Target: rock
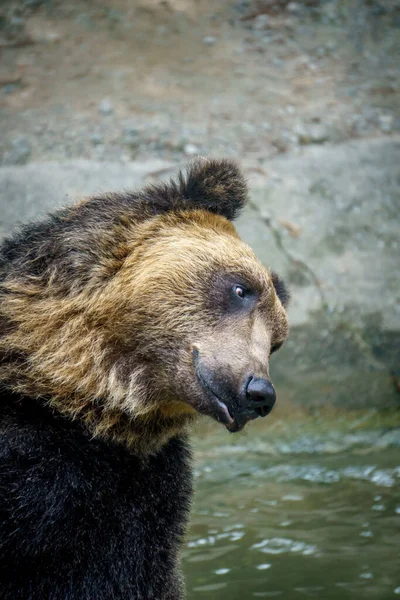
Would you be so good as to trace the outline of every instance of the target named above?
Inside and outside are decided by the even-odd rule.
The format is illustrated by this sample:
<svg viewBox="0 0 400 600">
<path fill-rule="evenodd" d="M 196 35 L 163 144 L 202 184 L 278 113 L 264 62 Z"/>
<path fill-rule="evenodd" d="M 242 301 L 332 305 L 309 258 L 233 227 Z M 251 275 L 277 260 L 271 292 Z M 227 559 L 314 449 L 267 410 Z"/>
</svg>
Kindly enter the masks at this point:
<svg viewBox="0 0 400 600">
<path fill-rule="evenodd" d="M 297 136 L 291 131 L 286 129 L 282 129 L 280 139 L 284 146 L 286 146 L 286 147 L 297 143 Z"/>
<path fill-rule="evenodd" d="M 61 36 L 60 32 L 54 31 L 46 31 L 43 37 L 43 41 L 47 42 L 48 43 L 57 43 L 61 40 Z"/>
<path fill-rule="evenodd" d="M 31 154 L 31 144 L 30 139 L 24 136 L 21 136 L 12 140 L 10 150 L 5 153 L 3 160 L 3 165 L 23 165 L 27 163 Z"/>
<path fill-rule="evenodd" d="M 381 131 L 385 133 L 391 133 L 393 129 L 393 127 L 394 119 L 392 115 L 380 115 L 378 118 Z"/>
<path fill-rule="evenodd" d="M 26 23 L 24 18 L 23 17 L 14 15 L 9 20 L 9 24 L 10 28 L 13 32 L 14 33 L 18 32 L 22 32 L 25 28 Z"/>
<path fill-rule="evenodd" d="M 279 58 L 274 56 L 271 60 L 271 64 L 276 68 L 282 68 L 284 64 L 284 62 L 283 60 Z"/>
<path fill-rule="evenodd" d="M 261 31 L 267 28 L 270 22 L 268 15 L 264 14 L 259 14 L 254 20 L 252 24 L 252 29 L 255 31 Z"/>
<path fill-rule="evenodd" d="M 213 36 L 205 36 L 202 41 L 204 45 L 211 46 L 215 44 L 217 40 L 217 38 Z"/>
<path fill-rule="evenodd" d="M 40 135 L 42 135 L 43 134 L 45 130 L 45 126 L 42 124 L 36 124 L 33 129 L 35 134 Z"/>
<path fill-rule="evenodd" d="M 20 85 L 18 84 L 13 83 L 9 83 L 2 86 L 2 88 L 3 92 L 7 95 L 11 94 L 15 92 L 19 89 L 20 89 Z"/>
<path fill-rule="evenodd" d="M 248 135 L 256 135 L 257 131 L 257 128 L 252 124 L 248 122 L 244 121 L 245 122 L 242 122 L 240 126 L 240 130 L 244 133 Z"/>
<path fill-rule="evenodd" d="M 111 102 L 108 98 L 103 98 L 105 99 L 102 99 L 99 105 L 99 113 L 105 116 L 111 115 L 113 112 L 113 106 Z"/>
<path fill-rule="evenodd" d="M 352 133 L 356 135 L 362 135 L 368 133 L 371 129 L 370 123 L 369 123 L 367 118 L 362 114 L 355 114 L 350 116 L 346 119 L 346 123 L 350 126 Z"/>
<path fill-rule="evenodd" d="M 321 58 L 326 57 L 328 52 L 326 47 L 324 46 L 319 46 L 314 49 L 313 53 L 317 58 Z"/>
<path fill-rule="evenodd" d="M 62 38 L 61 33 L 57 31 L 40 28 L 32 30 L 31 37 L 33 43 L 43 43 L 52 44 L 60 42 Z"/>
<path fill-rule="evenodd" d="M 94 146 L 98 146 L 104 143 L 104 137 L 99 133 L 94 133 L 90 136 L 90 140 L 91 142 Z"/>
<path fill-rule="evenodd" d="M 123 141 L 124 145 L 125 145 L 132 149 L 136 149 L 140 144 L 140 134 L 139 130 L 133 127 L 128 127 L 130 128 L 125 128 L 123 134 Z"/>
<path fill-rule="evenodd" d="M 192 156 L 200 154 L 200 149 L 196 145 L 189 143 L 188 143 L 184 145 L 184 153 L 189 156 Z"/>
<path fill-rule="evenodd" d="M 23 5 L 27 8 L 34 8 L 38 7 L 46 2 L 48 0 L 24 0 Z"/>
<path fill-rule="evenodd" d="M 330 139 L 330 132 L 329 128 L 325 125 L 321 123 L 312 123 L 310 124 L 300 124 L 296 126 L 294 131 L 298 138 L 298 142 L 303 145 L 314 144 L 322 144 L 326 142 Z"/>
<path fill-rule="evenodd" d="M 297 2 L 289 2 L 286 8 L 288 12 L 293 14 L 297 14 L 301 12 L 302 8 L 301 4 Z"/>
</svg>

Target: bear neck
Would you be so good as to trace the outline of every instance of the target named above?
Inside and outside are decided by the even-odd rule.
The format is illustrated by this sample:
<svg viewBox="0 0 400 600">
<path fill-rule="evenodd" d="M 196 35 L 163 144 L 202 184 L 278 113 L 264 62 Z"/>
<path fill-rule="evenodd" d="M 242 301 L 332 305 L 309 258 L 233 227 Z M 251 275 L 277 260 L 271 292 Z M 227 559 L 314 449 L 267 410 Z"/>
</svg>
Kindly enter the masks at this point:
<svg viewBox="0 0 400 600">
<path fill-rule="evenodd" d="M 123 446 L 131 452 L 143 457 L 155 454 L 172 438 L 183 434 L 187 435 L 189 425 L 195 421 L 197 413 L 193 411 L 183 412 L 176 411 L 174 415 L 172 411 L 165 412 L 162 406 L 156 408 L 145 415 L 133 416 L 116 409 L 110 409 L 105 405 L 92 403 L 83 408 L 78 416 L 73 415 L 69 409 L 65 410 L 64 406 L 57 406 L 58 411 L 70 418 L 77 419 L 81 422 L 93 438 L 100 438 L 111 443 Z M 54 402 L 49 401 L 50 406 L 54 406 Z"/>
<path fill-rule="evenodd" d="M 197 413 L 178 410 L 174 411 L 170 408 L 166 411 L 161 407 L 148 414 L 147 418 L 130 416 L 120 411 L 110 409 L 103 402 L 82 404 L 80 410 L 72 410 L 70 404 L 61 402 L 60 399 L 28 396 L 13 389 L 4 383 L 0 383 L 0 396 L 17 405 L 30 406 L 33 411 L 36 405 L 38 411 L 43 410 L 50 411 L 54 416 L 81 428 L 89 440 L 100 439 L 108 443 L 124 447 L 129 453 L 134 454 L 142 458 L 156 454 L 174 437 L 188 435 L 189 425 L 194 422 Z"/>
</svg>

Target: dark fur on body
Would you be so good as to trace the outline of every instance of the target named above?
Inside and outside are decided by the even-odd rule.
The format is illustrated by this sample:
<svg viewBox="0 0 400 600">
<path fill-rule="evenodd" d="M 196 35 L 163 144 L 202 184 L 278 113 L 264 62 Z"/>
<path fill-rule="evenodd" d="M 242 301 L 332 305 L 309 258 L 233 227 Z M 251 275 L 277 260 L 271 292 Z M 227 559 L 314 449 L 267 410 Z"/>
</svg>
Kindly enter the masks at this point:
<svg viewBox="0 0 400 600">
<path fill-rule="evenodd" d="M 237 167 L 229 161 L 196 161 L 176 182 L 149 187 L 138 193 L 113 194 L 87 200 L 49 216 L 42 222 L 24 227 L 0 247 L 0 596 L 6 600 L 152 600 L 178 600 L 183 597 L 177 552 L 184 533 L 191 496 L 190 454 L 185 439 L 186 426 L 200 413 L 213 415 L 218 421 L 227 418 L 227 408 L 221 414 L 209 387 L 205 390 L 197 374 L 224 372 L 217 389 L 232 396 L 232 410 L 239 410 L 235 396 L 240 380 L 250 369 L 268 375 L 268 356 L 286 337 L 288 329 L 285 308 L 287 294 L 282 282 L 259 263 L 250 249 L 240 241 L 230 221 L 246 202 L 246 185 Z M 247 310 L 222 311 L 230 282 L 240 281 L 254 290 Z M 218 367 L 212 360 L 224 345 L 226 354 Z M 202 364 L 193 363 L 194 350 Z"/>
<path fill-rule="evenodd" d="M 93 439 L 81 424 L 57 414 L 47 407 L 41 407 L 30 399 L 17 398 L 3 392 L 0 399 L 0 417 L 3 440 L 0 446 L 1 475 L 0 482 L 0 597 L 4 600 L 176 600 L 183 595 L 177 552 L 183 537 L 188 514 L 191 492 L 190 454 L 184 437 L 175 437 L 166 443 L 160 451 L 146 460 L 140 459 L 120 445 L 110 444 L 100 439 Z"/>
</svg>

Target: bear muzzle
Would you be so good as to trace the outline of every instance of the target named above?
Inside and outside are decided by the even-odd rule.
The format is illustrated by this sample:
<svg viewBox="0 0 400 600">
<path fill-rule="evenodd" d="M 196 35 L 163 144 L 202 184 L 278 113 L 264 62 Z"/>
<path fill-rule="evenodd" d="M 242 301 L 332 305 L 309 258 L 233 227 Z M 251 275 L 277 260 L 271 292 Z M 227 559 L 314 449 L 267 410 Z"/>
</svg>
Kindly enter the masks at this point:
<svg viewBox="0 0 400 600">
<path fill-rule="evenodd" d="M 276 401 L 276 393 L 272 384 L 267 378 L 248 375 L 240 386 L 233 385 L 230 377 L 224 375 L 219 368 L 216 372 L 202 362 L 198 348 L 193 348 L 193 362 L 198 381 L 205 395 L 206 402 L 202 402 L 199 407 L 195 407 L 201 413 L 212 417 L 226 426 L 229 431 L 233 433 L 241 430 L 248 421 L 267 416 L 272 410 Z M 235 387 L 239 388 L 235 392 Z"/>
</svg>

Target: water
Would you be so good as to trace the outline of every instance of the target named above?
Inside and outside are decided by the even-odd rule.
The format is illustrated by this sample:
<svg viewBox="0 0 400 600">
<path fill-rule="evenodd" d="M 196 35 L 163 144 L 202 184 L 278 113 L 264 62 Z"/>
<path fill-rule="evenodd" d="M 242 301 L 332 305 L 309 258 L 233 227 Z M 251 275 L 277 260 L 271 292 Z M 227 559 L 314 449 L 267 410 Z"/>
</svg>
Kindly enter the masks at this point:
<svg viewBox="0 0 400 600">
<path fill-rule="evenodd" d="M 400 598 L 400 430 L 352 431 L 348 429 L 321 434 L 275 435 L 266 440 L 265 434 L 243 437 L 232 446 L 222 437 L 206 437 L 197 441 L 196 482 L 197 488 L 187 546 L 184 551 L 184 563 L 188 600 L 206 598 L 210 600 L 241 600 L 261 598 L 344 600 Z"/>
</svg>

